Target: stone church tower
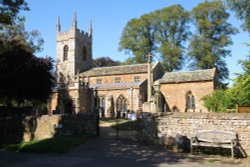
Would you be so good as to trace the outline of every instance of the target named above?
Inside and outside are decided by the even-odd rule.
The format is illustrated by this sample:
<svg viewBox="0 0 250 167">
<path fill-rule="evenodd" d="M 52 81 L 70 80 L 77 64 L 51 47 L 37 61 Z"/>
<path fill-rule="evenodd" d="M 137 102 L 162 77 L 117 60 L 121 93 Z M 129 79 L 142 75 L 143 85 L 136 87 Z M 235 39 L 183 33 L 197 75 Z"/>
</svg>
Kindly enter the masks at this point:
<svg viewBox="0 0 250 167">
<path fill-rule="evenodd" d="M 89 89 L 83 82 L 79 74 L 92 68 L 92 24 L 90 21 L 88 32 L 81 31 L 77 27 L 77 19 L 75 14 L 72 24 L 71 28 L 66 32 L 62 32 L 61 29 L 60 18 L 58 18 L 58 22 L 56 28 L 56 71 L 57 85 L 52 95 L 50 106 L 50 111 L 53 113 L 58 113 L 62 114 L 67 113 L 69 114 L 90 111 L 91 104 L 88 104 L 88 99 L 91 98 L 90 94 Z"/>
<path fill-rule="evenodd" d="M 67 85 L 72 84 L 72 82 L 74 82 L 76 74 L 79 72 L 85 71 L 90 69 L 92 65 L 92 25 L 90 21 L 89 27 L 89 31 L 87 32 L 82 31 L 78 29 L 77 28 L 77 21 L 76 14 L 72 23 L 72 27 L 69 30 L 65 32 L 61 32 L 61 29 L 60 18 L 58 18 L 58 22 L 56 28 L 56 56 L 57 66 L 56 64 L 57 72 L 57 83 L 63 83 Z"/>
</svg>

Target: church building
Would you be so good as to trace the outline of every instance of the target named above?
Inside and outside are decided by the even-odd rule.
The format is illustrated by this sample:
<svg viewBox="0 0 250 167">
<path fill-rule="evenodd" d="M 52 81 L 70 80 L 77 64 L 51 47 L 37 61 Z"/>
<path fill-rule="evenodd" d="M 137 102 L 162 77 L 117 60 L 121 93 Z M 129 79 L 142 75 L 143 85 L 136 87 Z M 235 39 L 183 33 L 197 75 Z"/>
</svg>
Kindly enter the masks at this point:
<svg viewBox="0 0 250 167">
<path fill-rule="evenodd" d="M 101 117 L 113 117 L 117 115 L 124 117 L 131 112 L 138 112 L 143 110 L 143 104 L 147 102 L 150 104 L 157 103 L 157 111 L 162 112 L 208 112 L 203 104 L 202 97 L 211 93 L 214 89 L 215 73 L 215 69 L 201 70 L 185 72 L 165 72 L 160 62 L 140 64 L 93 68 L 92 65 L 92 41 L 93 34 L 92 25 L 90 21 L 88 32 L 81 31 L 77 27 L 77 19 L 76 15 L 68 32 L 61 32 L 60 18 L 59 17 L 56 29 L 56 86 L 51 96 L 51 99 L 49 104 L 50 114 L 77 114 L 83 112 L 99 112 Z"/>
</svg>

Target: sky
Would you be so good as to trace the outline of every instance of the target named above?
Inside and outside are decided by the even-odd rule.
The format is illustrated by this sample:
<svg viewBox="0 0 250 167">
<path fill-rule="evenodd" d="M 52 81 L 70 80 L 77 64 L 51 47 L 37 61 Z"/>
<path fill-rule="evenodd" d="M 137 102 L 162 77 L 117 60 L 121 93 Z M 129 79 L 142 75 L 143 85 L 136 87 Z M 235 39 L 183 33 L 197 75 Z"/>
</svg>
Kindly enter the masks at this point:
<svg viewBox="0 0 250 167">
<path fill-rule="evenodd" d="M 31 10 L 20 13 L 27 18 L 25 23 L 26 30 L 30 31 L 35 29 L 40 31 L 41 35 L 45 42 L 43 46 L 44 50 L 36 55 L 39 56 L 49 56 L 56 59 L 56 25 L 58 16 L 60 16 L 61 26 L 61 31 L 68 31 L 72 24 L 74 16 L 74 11 L 77 14 L 78 28 L 85 31 L 88 31 L 89 21 L 92 20 L 93 28 L 93 58 L 107 56 L 115 60 L 123 61 L 129 57 L 123 52 L 118 51 L 119 43 L 122 32 L 127 22 L 134 18 L 138 18 L 142 15 L 149 12 L 176 4 L 182 5 L 186 10 L 190 10 L 204 0 L 26 0 Z M 245 59 L 250 49 L 244 44 L 250 41 L 250 37 L 246 32 L 242 32 L 240 28 L 241 21 L 237 20 L 232 12 L 232 15 L 229 20 L 231 24 L 238 28 L 241 32 L 231 37 L 234 43 L 230 48 L 232 55 L 231 57 L 225 58 L 230 72 L 230 78 L 235 78 L 234 74 L 243 71 L 238 63 L 238 59 Z"/>
</svg>

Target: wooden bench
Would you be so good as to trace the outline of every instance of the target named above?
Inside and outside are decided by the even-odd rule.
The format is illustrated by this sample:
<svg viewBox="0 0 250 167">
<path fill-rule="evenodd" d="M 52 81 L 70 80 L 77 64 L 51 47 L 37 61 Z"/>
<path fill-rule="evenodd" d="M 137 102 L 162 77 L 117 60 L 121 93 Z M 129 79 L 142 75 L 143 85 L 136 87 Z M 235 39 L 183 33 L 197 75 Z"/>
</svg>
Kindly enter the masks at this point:
<svg viewBox="0 0 250 167">
<path fill-rule="evenodd" d="M 234 156 L 234 148 L 238 145 L 238 141 L 236 133 L 232 132 L 215 130 L 201 130 L 196 133 L 196 136 L 191 138 L 190 145 L 191 153 L 193 153 L 193 150 L 194 146 L 199 147 L 199 146 L 208 147 L 213 147 L 230 148 L 231 150 L 231 154 L 233 158 Z"/>
</svg>

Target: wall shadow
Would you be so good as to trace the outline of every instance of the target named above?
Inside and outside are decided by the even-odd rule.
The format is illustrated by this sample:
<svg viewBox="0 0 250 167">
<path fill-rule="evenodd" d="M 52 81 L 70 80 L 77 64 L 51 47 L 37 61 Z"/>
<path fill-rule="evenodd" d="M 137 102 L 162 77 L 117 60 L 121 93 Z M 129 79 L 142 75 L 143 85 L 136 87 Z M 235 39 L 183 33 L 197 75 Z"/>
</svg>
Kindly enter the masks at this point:
<svg viewBox="0 0 250 167">
<path fill-rule="evenodd" d="M 98 120 L 95 115 L 96 114 L 86 113 L 87 114 L 69 115 L 54 115 L 50 116 L 48 115 L 38 116 L 34 116 L 11 118 L 0 118 L 0 131 L 1 129 L 0 143 L 1 145 L 22 143 L 24 141 L 31 141 L 33 147 L 39 146 L 42 143 L 56 139 L 63 137 L 67 138 L 76 136 L 77 137 L 82 135 L 91 136 L 93 137 L 97 135 L 97 126 L 98 128 L 97 122 Z"/>
</svg>

